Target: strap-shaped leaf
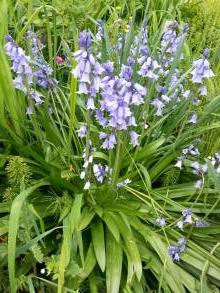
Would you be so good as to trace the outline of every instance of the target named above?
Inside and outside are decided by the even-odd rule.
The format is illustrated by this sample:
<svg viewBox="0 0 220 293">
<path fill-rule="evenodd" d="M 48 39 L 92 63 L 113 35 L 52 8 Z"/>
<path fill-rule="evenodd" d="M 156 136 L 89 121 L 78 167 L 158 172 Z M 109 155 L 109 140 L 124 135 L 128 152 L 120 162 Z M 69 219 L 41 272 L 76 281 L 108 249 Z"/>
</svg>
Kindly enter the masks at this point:
<svg viewBox="0 0 220 293">
<path fill-rule="evenodd" d="M 92 236 L 92 241 L 96 258 L 102 272 L 106 271 L 105 270 L 106 261 L 105 250 L 105 249 L 104 230 L 102 222 L 99 220 L 92 226 L 91 230 Z"/>
<path fill-rule="evenodd" d="M 107 293 L 118 293 L 119 291 L 121 278 L 122 264 L 122 255 L 123 257 L 122 249 L 120 245 L 115 239 L 111 232 L 107 230 L 106 235 L 106 279 Z"/>
</svg>

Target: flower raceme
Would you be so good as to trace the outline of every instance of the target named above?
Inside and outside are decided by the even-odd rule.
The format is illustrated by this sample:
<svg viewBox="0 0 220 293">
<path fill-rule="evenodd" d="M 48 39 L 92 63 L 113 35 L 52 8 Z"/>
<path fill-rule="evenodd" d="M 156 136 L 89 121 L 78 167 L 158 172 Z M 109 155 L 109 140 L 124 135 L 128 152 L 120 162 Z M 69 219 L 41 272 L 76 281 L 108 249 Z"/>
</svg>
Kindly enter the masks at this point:
<svg viewBox="0 0 220 293">
<path fill-rule="evenodd" d="M 78 94 L 84 96 L 85 100 L 85 107 L 90 117 L 95 119 L 101 128 L 99 135 L 100 143 L 100 147 L 106 150 L 111 150 L 115 148 L 118 142 L 118 137 L 119 133 L 125 133 L 127 137 L 130 137 L 130 144 L 134 147 L 138 146 L 140 142 L 140 136 L 138 133 L 140 122 L 140 117 L 138 107 L 143 107 L 147 103 L 156 109 L 155 115 L 160 117 L 164 115 L 165 109 L 172 103 L 175 108 L 175 103 L 186 100 L 193 97 L 193 92 L 187 88 L 187 79 L 180 81 L 180 77 L 183 73 L 180 69 L 176 68 L 170 72 L 170 67 L 175 57 L 184 45 L 188 29 L 187 24 L 181 29 L 176 21 L 167 23 L 161 41 L 161 47 L 156 55 L 152 57 L 148 44 L 146 21 L 144 21 L 142 28 L 135 37 L 130 49 L 127 59 L 124 64 L 118 63 L 117 58 L 112 61 L 107 59 L 102 63 L 97 60 L 102 60 L 100 52 L 98 58 L 93 52 L 93 48 L 91 35 L 88 31 L 84 31 L 79 34 L 79 50 L 73 54 L 77 64 L 72 73 L 79 83 Z M 195 67 L 191 72 L 193 77 L 192 82 L 205 79 L 213 76 L 207 59 L 208 55 L 208 50 L 203 53 L 204 58 L 194 62 Z M 98 27 L 98 32 L 95 38 L 99 41 L 104 39 L 103 22 L 99 20 L 97 23 Z M 147 100 L 148 91 L 149 91 L 147 84 L 153 84 L 157 94 L 152 100 Z M 82 125 L 77 132 L 80 138 L 86 137 L 89 126 Z M 192 124 L 197 124 L 197 113 L 194 111 L 189 117 L 188 122 Z M 194 97 L 192 104 L 196 108 L 199 103 L 199 99 Z M 183 154 L 182 158 L 177 162 L 177 166 L 181 168 L 185 155 Z M 136 81 L 139 74 L 141 82 Z M 120 46 L 116 44 L 113 48 L 118 47 L 120 52 Z M 120 37 L 117 42 L 122 42 Z M 196 182 L 198 187 L 201 182 Z M 182 53 L 180 59 L 184 57 Z M 206 86 L 203 82 L 202 87 Z"/>
<path fill-rule="evenodd" d="M 41 88 L 45 90 L 49 88 L 53 88 L 57 85 L 57 81 L 52 78 L 52 68 L 43 60 L 41 52 L 43 45 L 39 42 L 35 33 L 29 30 L 26 37 L 30 43 L 31 51 L 31 56 L 27 56 L 24 50 L 15 43 L 11 36 L 5 36 L 6 42 L 7 42 L 4 47 L 6 52 L 12 63 L 12 70 L 15 74 L 14 83 L 16 89 L 22 91 L 26 94 L 28 98 L 33 100 L 35 105 L 37 106 L 43 103 L 42 96 L 36 89 L 37 87 Z M 32 105 L 29 105 L 25 113 L 29 115 L 33 114 L 33 110 Z"/>
</svg>

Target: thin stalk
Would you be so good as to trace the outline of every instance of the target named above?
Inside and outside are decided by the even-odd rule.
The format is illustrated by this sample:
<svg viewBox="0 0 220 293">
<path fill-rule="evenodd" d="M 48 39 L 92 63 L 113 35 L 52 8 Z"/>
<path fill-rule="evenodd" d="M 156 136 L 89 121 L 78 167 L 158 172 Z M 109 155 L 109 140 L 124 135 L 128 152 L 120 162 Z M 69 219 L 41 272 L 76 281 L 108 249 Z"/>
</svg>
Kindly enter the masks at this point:
<svg viewBox="0 0 220 293">
<path fill-rule="evenodd" d="M 120 169 L 120 165 L 121 159 L 120 161 L 121 153 L 121 146 L 122 146 L 119 133 L 118 134 L 117 145 L 115 161 L 114 165 L 113 174 L 112 182 L 115 187 L 119 174 Z"/>
</svg>

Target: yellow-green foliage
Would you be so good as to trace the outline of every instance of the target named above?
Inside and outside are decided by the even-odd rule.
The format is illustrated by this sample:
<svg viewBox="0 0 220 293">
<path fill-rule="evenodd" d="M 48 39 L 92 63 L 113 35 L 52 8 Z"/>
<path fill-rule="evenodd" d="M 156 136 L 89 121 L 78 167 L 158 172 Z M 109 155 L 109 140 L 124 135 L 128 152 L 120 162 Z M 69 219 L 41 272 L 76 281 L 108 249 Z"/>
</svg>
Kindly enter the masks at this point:
<svg viewBox="0 0 220 293">
<path fill-rule="evenodd" d="M 220 42 L 220 0 L 205 0 L 201 1 L 197 0 L 191 0 L 187 2 L 189 3 L 183 5 L 181 9 L 182 17 L 184 20 L 188 22 L 190 28 L 192 49 L 197 52 L 202 50 L 207 47 L 214 49 L 218 49 Z"/>
</svg>

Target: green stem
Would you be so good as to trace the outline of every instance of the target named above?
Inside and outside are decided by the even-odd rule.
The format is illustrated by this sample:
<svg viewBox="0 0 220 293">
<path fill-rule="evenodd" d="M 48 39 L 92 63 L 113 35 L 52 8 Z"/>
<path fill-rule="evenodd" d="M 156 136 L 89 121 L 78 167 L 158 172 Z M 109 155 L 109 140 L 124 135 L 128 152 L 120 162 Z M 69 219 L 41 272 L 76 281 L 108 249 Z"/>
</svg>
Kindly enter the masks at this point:
<svg viewBox="0 0 220 293">
<path fill-rule="evenodd" d="M 115 161 L 114 165 L 113 174 L 112 182 L 115 187 L 119 174 L 120 169 L 120 165 L 121 159 L 120 161 L 121 153 L 121 149 L 122 143 L 121 145 L 120 135 L 118 135 L 117 144 L 116 154 Z"/>
</svg>

